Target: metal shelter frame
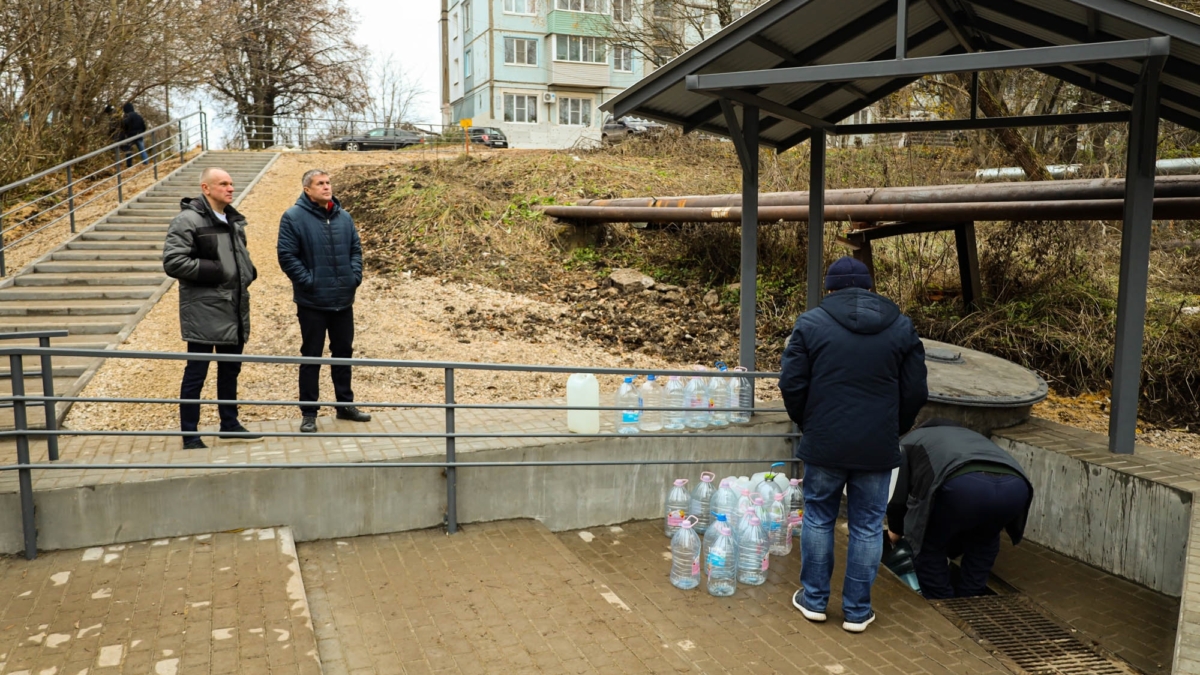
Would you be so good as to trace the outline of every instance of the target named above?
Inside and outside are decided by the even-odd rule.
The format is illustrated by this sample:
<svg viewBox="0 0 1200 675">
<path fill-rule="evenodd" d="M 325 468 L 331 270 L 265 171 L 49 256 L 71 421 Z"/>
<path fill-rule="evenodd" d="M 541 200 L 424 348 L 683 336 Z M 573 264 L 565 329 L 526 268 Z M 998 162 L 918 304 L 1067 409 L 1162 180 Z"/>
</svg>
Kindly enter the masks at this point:
<svg viewBox="0 0 1200 675">
<path fill-rule="evenodd" d="M 1171 54 L 1172 37 L 1159 34 L 1156 11 L 1119 0 L 1086 0 L 1089 43 L 1024 47 L 1014 39 L 1008 45 L 972 36 L 970 25 L 958 25 L 965 12 L 945 10 L 957 0 L 911 0 L 913 5 L 932 10 L 958 43 L 949 54 L 909 57 L 909 40 L 918 41 L 909 28 L 909 0 L 895 0 L 895 57 L 885 52 L 868 61 L 816 65 L 763 37 L 761 33 L 810 0 L 771 3 L 725 29 L 729 41 L 722 43 L 719 35 L 694 50 L 694 67 L 684 55 L 677 69 L 692 68 L 692 72 L 653 74 L 602 107 L 615 115 L 636 114 L 667 120 L 666 110 L 685 92 L 668 90 L 683 78 L 687 94 L 703 94 L 716 100 L 725 129 L 708 122 L 709 108 L 689 114 L 683 130 L 702 129 L 731 137 L 742 168 L 740 328 L 739 364 L 755 371 L 757 238 L 759 184 L 758 147 L 766 144 L 781 152 L 808 138 L 811 151 L 806 308 L 816 308 L 822 297 L 826 156 L 827 136 L 895 132 L 1010 128 L 1124 122 L 1129 124 L 1128 161 L 1125 189 L 1109 443 L 1111 453 L 1134 453 L 1147 296 L 1158 123 L 1160 116 L 1160 77 Z M 1029 67 L 1131 104 L 1129 110 L 1070 114 L 982 118 L 978 116 L 978 72 Z M 972 73 L 970 119 L 868 124 L 836 124 L 838 120 L 921 77 L 953 73 Z M 791 104 L 766 96 L 770 90 L 796 92 L 795 85 L 816 85 L 858 93 L 856 105 L 817 115 L 802 108 L 819 105 L 820 97 L 804 95 Z M 696 73 L 732 52 L 743 41 L 784 59 L 776 68 Z M 1098 10 L 1132 22 L 1152 36 L 1138 39 L 1110 39 L 1096 29 Z M 1098 79 L 1079 75 L 1081 63 L 1115 80 L 1114 62 L 1141 64 L 1130 95 Z M 802 130 L 780 140 L 763 140 L 760 132 L 781 123 L 801 126 Z M 1168 86 L 1172 106 L 1195 95 Z M 1193 119 L 1172 107 L 1166 117 Z M 666 101 L 657 109 L 647 103 L 657 95 Z M 822 36 L 824 42 L 851 28 L 847 27 Z M 889 84 L 868 88 L 860 84 L 885 81 Z"/>
</svg>

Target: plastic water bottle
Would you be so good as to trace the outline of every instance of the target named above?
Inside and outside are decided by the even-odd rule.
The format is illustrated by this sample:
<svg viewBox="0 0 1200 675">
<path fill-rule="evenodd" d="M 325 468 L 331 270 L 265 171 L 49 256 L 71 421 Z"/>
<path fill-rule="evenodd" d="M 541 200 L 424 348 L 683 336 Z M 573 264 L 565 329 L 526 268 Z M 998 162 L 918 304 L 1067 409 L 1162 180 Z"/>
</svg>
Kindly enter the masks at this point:
<svg viewBox="0 0 1200 675">
<path fill-rule="evenodd" d="M 748 409 L 753 407 L 752 387 L 749 378 L 743 377 L 728 378 L 731 407 L 745 408 L 747 411 L 730 413 L 730 421 L 735 424 L 742 424 L 750 422 L 751 414 Z M 747 372 L 746 368 L 740 366 L 734 368 L 734 372 Z"/>
<path fill-rule="evenodd" d="M 716 490 L 711 486 L 716 474 L 709 472 L 702 472 L 700 481 L 692 490 L 691 499 L 688 509 L 688 515 L 698 518 L 694 528 L 697 533 L 704 535 L 712 519 L 711 500 Z"/>
<path fill-rule="evenodd" d="M 725 514 L 717 514 L 708 528 L 702 538 L 704 550 L 707 553 L 711 548 L 718 535 L 718 526 L 723 525 L 728 528 L 732 529 L 728 516 Z"/>
<path fill-rule="evenodd" d="M 803 505 L 802 480 L 793 478 L 789 481 L 791 490 L 789 496 L 790 501 L 789 508 L 789 512 L 802 512 Z"/>
<path fill-rule="evenodd" d="M 601 406 L 599 385 L 594 375 L 588 374 L 575 373 L 568 378 L 567 389 L 567 407 L 588 407 L 597 408 Z M 567 415 L 568 432 L 574 433 L 597 434 L 600 429 L 600 410 L 568 410 Z"/>
<path fill-rule="evenodd" d="M 732 489 L 728 480 L 724 479 L 720 482 L 720 486 L 714 494 L 710 502 L 712 515 L 714 523 L 719 516 L 724 515 L 728 519 L 732 519 L 738 503 L 738 494 Z"/>
<path fill-rule="evenodd" d="M 738 549 L 728 524 L 719 519 L 714 528 L 716 533 L 706 553 L 706 566 L 707 588 L 710 595 L 721 597 L 732 596 L 736 591 L 738 576 Z"/>
<path fill-rule="evenodd" d="M 698 371 L 697 375 L 691 376 L 685 388 L 685 397 L 686 405 L 685 424 L 688 428 L 699 429 L 705 428 L 709 425 L 710 415 L 709 411 L 710 401 L 707 379 L 700 372 L 704 370 L 704 366 L 694 366 L 693 369 Z"/>
<path fill-rule="evenodd" d="M 776 481 L 774 473 L 767 473 L 762 481 L 755 487 L 755 493 L 762 498 L 765 504 L 770 504 L 776 494 L 782 494 L 782 489 Z"/>
<path fill-rule="evenodd" d="M 633 383 L 633 376 L 625 378 L 617 393 L 615 406 L 618 407 L 616 422 L 617 431 L 622 434 L 635 434 L 639 432 L 639 424 L 640 410 L 638 394 L 637 390 Z"/>
<path fill-rule="evenodd" d="M 695 518 L 689 517 L 681 523 L 671 541 L 671 549 L 672 563 L 670 578 L 672 585 L 683 590 L 690 590 L 695 588 L 699 585 L 700 577 L 700 565 L 702 550 L 702 541 L 693 529 Z"/>
<path fill-rule="evenodd" d="M 662 418 L 664 429 L 674 431 L 685 429 L 684 410 L 686 401 L 685 392 L 685 386 L 679 376 L 669 376 L 663 391 L 664 406 L 673 409 L 664 412 Z"/>
<path fill-rule="evenodd" d="M 787 527 L 788 513 L 784 500 L 784 495 L 781 493 L 776 495 L 773 501 L 767 509 L 767 526 L 770 555 L 787 555 L 790 551 L 790 532 Z"/>
<path fill-rule="evenodd" d="M 676 479 L 667 496 L 665 510 L 665 527 L 664 531 L 666 536 L 672 537 L 686 517 L 686 511 L 690 503 L 690 496 L 686 488 L 688 479 Z"/>
<path fill-rule="evenodd" d="M 710 408 L 710 426 L 728 426 L 730 412 L 715 410 L 718 409 L 731 407 L 729 386 L 730 378 L 712 377 L 709 382 Z M 727 367 L 724 362 L 719 361 L 715 364 L 719 372 L 727 372 Z"/>
<path fill-rule="evenodd" d="M 662 411 L 656 410 L 646 410 L 646 408 L 653 408 L 662 407 L 663 390 L 657 381 L 655 375 L 650 374 L 639 390 L 640 415 L 639 426 L 641 431 L 650 432 L 657 432 L 663 430 L 663 418 Z"/>
<path fill-rule="evenodd" d="M 732 520 L 732 523 L 735 529 L 748 512 L 752 512 L 753 506 L 753 502 L 750 490 L 747 488 L 742 490 L 741 494 L 738 500 Z"/>
<path fill-rule="evenodd" d="M 788 515 L 786 527 L 787 533 L 784 539 L 786 548 L 781 555 L 786 555 L 790 554 L 792 547 L 795 542 L 795 539 L 799 538 L 802 524 L 802 515 L 798 512 L 793 512 Z"/>
<path fill-rule="evenodd" d="M 766 533 L 766 515 L 767 505 L 764 499 L 758 495 L 752 495 L 752 499 L 754 504 L 753 509 L 753 515 L 757 517 L 760 521 L 760 525 Z"/>
<path fill-rule="evenodd" d="M 749 518 L 748 526 L 740 530 L 742 537 L 737 543 L 738 560 L 737 573 L 738 582 L 750 585 L 760 585 L 764 583 L 769 565 L 769 546 L 764 536 L 761 524 L 757 517 L 751 514 Z"/>
</svg>

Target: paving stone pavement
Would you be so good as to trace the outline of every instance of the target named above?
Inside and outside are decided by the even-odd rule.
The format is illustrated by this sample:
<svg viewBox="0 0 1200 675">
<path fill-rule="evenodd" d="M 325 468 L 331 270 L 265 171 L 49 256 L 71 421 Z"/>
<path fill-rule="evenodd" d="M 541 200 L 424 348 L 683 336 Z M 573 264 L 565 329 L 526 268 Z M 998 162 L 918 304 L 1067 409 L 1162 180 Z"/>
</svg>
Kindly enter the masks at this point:
<svg viewBox="0 0 1200 675">
<path fill-rule="evenodd" d="M 321 670 L 290 528 L 275 528 L 167 539 L 96 548 L 43 553 L 35 561 L 0 556 L 0 671 L 9 675 L 83 675 L 87 674 L 176 675 L 243 673 L 249 675 L 321 675 Z"/>
<path fill-rule="evenodd" d="M 1051 614 L 1065 622 L 1104 649 L 1124 659 L 1142 671 L 1153 675 L 1170 673 L 1180 600 L 1151 590 L 1027 541 L 1015 547 L 1002 535 L 1002 549 L 992 573 L 1035 601 Z"/>
</svg>

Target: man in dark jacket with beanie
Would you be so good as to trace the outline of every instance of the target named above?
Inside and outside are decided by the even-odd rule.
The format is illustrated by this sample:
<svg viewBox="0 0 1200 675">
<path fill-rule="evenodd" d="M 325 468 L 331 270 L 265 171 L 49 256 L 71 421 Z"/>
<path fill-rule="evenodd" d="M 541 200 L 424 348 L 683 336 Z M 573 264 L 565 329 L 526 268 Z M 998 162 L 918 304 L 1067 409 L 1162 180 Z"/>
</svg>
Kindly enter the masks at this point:
<svg viewBox="0 0 1200 675">
<path fill-rule="evenodd" d="M 986 437 L 951 421 L 934 418 L 902 438 L 902 457 L 895 490 L 887 509 L 888 535 L 894 544 L 904 537 L 912 547 L 916 574 L 923 594 L 928 600 L 984 595 L 989 575 L 999 551 L 1001 531 L 1007 531 L 1014 545 L 1021 541 L 1033 493 L 1032 486 L 1016 459 Z M 952 583 L 947 560 L 961 556 L 959 581 Z"/>
<path fill-rule="evenodd" d="M 873 283 L 865 264 L 845 256 L 829 267 L 824 286 L 829 293 L 819 306 L 803 313 L 798 319 L 783 357 L 779 384 L 786 409 L 803 434 L 797 455 L 805 464 L 804 484 L 805 516 L 801 539 L 801 590 L 794 593 L 793 604 L 810 621 L 825 621 L 833 564 L 833 528 L 846 490 L 849 533 L 846 573 L 842 591 L 845 631 L 862 632 L 875 618 L 869 597 L 882 553 L 883 524 L 891 473 L 900 463 L 899 436 L 911 427 L 928 396 L 923 348 L 911 321 L 889 300 L 872 292 Z"/>
<path fill-rule="evenodd" d="M 180 213 L 170 223 L 164 244 L 163 265 L 166 273 L 179 281 L 179 308 L 181 331 L 189 353 L 242 354 L 250 332 L 250 303 L 248 287 L 258 276 L 246 247 L 245 218 L 231 206 L 234 196 L 233 182 L 228 172 L 211 166 L 201 174 L 201 197 L 182 199 Z M 199 399 L 207 376 L 209 361 L 187 361 L 181 384 L 181 399 Z M 217 364 L 217 398 L 224 400 L 237 400 L 241 362 L 224 361 Z M 218 408 L 221 432 L 249 433 L 238 421 L 238 406 L 221 404 Z M 180 404 L 181 431 L 197 432 L 200 415 L 199 403 Z M 183 449 L 203 449 L 207 447 L 199 436 L 184 436 Z M 243 436 L 246 441 L 259 437 Z"/>
<path fill-rule="evenodd" d="M 120 123 L 120 140 L 134 139 L 129 143 L 122 147 L 126 155 L 126 168 L 131 167 L 135 148 L 140 154 L 144 166 L 149 160 L 145 146 L 145 140 L 143 134 L 147 129 L 145 120 L 135 109 L 132 103 L 128 102 L 123 105 L 123 116 Z"/>
<path fill-rule="evenodd" d="M 303 193 L 281 218 L 277 247 L 278 263 L 291 281 L 302 335 L 301 355 L 308 357 L 322 357 L 327 335 L 331 356 L 335 358 L 351 358 L 353 351 L 354 324 L 353 305 L 357 287 L 361 284 L 363 274 L 361 242 L 353 220 L 334 197 L 328 172 L 315 168 L 305 173 L 302 179 Z M 320 366 L 307 364 L 299 367 L 299 401 L 318 401 Z M 350 366 L 331 366 L 331 374 L 337 402 L 354 401 Z M 302 420 L 300 432 L 316 432 L 317 405 L 301 406 Z M 371 416 L 352 406 L 338 406 L 336 418 L 362 422 L 370 421 Z"/>
</svg>

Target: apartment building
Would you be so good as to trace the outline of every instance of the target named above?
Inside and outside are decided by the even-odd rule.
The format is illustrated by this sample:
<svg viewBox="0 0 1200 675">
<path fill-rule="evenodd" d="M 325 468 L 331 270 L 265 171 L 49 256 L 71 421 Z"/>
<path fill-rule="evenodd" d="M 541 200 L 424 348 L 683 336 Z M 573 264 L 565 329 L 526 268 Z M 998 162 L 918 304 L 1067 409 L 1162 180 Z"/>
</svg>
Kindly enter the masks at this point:
<svg viewBox="0 0 1200 675">
<path fill-rule="evenodd" d="M 653 70 L 634 49 L 612 43 L 613 21 L 633 21 L 632 0 L 447 0 L 443 28 L 443 87 L 443 122 L 450 125 L 469 118 L 476 125 L 502 128 L 513 148 L 561 148 L 600 140 L 603 113 L 597 107 Z"/>
</svg>

